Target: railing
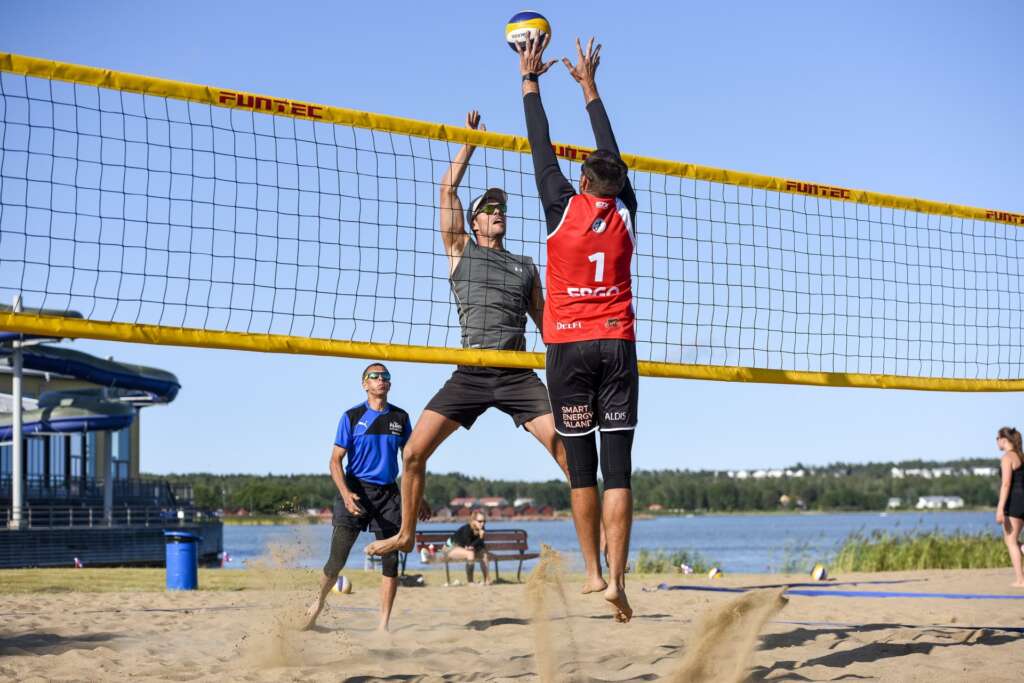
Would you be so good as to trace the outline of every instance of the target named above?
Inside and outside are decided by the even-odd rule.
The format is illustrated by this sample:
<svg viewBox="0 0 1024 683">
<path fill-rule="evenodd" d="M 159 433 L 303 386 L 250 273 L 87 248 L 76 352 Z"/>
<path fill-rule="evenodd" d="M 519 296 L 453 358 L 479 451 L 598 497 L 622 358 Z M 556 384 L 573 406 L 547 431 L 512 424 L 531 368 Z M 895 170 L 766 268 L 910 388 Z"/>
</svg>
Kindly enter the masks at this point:
<svg viewBox="0 0 1024 683">
<path fill-rule="evenodd" d="M 33 505 L 25 508 L 22 512 L 22 522 L 30 528 L 68 528 L 121 526 L 170 527 L 181 525 L 189 525 L 206 521 L 213 521 L 219 518 L 206 511 L 188 507 L 174 509 L 149 506 L 132 506 L 120 505 L 113 508 L 109 518 L 105 515 L 102 507 L 92 506 L 39 506 Z M 0 510 L 0 518 L 5 529 L 12 516 L 12 511 L 9 506 Z"/>
<path fill-rule="evenodd" d="M 165 507 L 188 506 L 192 500 L 192 488 L 188 485 L 172 485 L 163 479 L 130 479 L 113 481 L 113 490 L 115 501 L 128 499 L 137 506 L 142 500 L 152 506 Z M 57 500 L 94 498 L 102 500 L 104 493 L 103 482 L 95 479 L 66 478 L 62 476 L 45 477 L 34 475 L 25 478 L 24 495 L 26 499 L 44 499 Z M 0 477 L 0 499 L 11 499 L 12 481 L 10 476 Z"/>
</svg>

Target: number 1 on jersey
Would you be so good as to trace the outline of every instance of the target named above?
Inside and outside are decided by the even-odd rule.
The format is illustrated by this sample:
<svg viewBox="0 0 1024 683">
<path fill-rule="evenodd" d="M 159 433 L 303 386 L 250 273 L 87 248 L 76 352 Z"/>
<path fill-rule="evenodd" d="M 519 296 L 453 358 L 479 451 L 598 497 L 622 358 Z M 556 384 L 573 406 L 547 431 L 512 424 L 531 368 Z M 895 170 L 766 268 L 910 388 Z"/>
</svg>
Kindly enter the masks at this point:
<svg viewBox="0 0 1024 683">
<path fill-rule="evenodd" d="M 588 261 L 595 264 L 595 271 L 594 282 L 603 282 L 604 270 L 605 252 L 597 252 L 588 256 Z"/>
</svg>

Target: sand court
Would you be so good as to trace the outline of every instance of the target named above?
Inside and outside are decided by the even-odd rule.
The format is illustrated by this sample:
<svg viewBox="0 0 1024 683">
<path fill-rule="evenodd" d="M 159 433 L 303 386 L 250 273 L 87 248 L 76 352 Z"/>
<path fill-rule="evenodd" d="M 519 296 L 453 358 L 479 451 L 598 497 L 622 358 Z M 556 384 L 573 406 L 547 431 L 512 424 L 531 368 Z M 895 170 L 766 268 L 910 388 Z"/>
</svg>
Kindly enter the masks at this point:
<svg viewBox="0 0 1024 683">
<path fill-rule="evenodd" d="M 310 591 L 274 587 L 170 594 L 158 591 L 7 594 L 0 596 L 0 677 L 6 680 L 303 681 L 444 680 L 448 681 L 845 680 L 916 681 L 974 680 L 1017 681 L 1024 664 L 1024 606 L 1020 601 L 790 597 L 782 607 L 778 587 L 739 595 L 721 592 L 656 590 L 659 582 L 728 588 L 804 581 L 804 577 L 736 575 L 720 580 L 678 576 L 630 577 L 636 617 L 629 625 L 616 624 L 601 597 L 576 594 L 579 577 L 552 572 L 556 582 L 445 587 L 431 574 L 425 587 L 400 589 L 390 634 L 377 634 L 376 576 L 356 572 L 356 590 L 350 595 L 332 595 L 316 627 L 307 633 L 295 630 Z M 1009 593 L 1005 570 L 903 572 L 882 577 L 901 580 L 900 591 Z M 879 580 L 879 575 L 848 575 L 842 582 Z"/>
</svg>

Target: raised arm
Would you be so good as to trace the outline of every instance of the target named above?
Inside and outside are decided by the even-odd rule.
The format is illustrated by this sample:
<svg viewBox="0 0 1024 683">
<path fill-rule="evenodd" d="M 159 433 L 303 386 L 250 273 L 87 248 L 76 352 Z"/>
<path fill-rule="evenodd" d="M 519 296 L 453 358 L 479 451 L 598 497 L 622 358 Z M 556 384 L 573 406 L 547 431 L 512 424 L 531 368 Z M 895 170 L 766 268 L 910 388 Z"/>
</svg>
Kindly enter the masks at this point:
<svg viewBox="0 0 1024 683">
<path fill-rule="evenodd" d="M 577 64 L 573 65 L 566 57 L 562 60 L 571 75 L 581 86 L 595 139 L 596 147 L 612 152 L 617 156 L 621 156 L 608 116 L 598 92 L 596 84 L 596 71 L 600 61 L 601 45 L 593 46 L 594 37 L 588 41 L 585 54 L 578 37 L 576 42 L 577 50 Z M 635 193 L 627 175 L 626 182 L 619 196 L 632 215 L 634 226 L 638 204 Z"/>
<path fill-rule="evenodd" d="M 520 69 L 525 116 L 534 166 L 534 173 L 539 195 L 545 214 L 549 234 L 555 230 L 560 222 L 568 202 L 575 193 L 572 186 L 561 171 L 551 144 L 548 122 L 540 97 L 539 76 L 546 72 L 555 62 L 543 62 L 543 52 L 550 40 L 550 35 L 546 35 L 543 42 L 528 41 L 524 47 L 516 45 L 520 58 Z"/>
<path fill-rule="evenodd" d="M 440 182 L 440 216 L 439 227 L 445 251 L 449 261 L 449 272 L 453 272 L 461 257 L 469 237 L 466 231 L 463 207 L 457 193 L 458 187 L 468 167 L 469 161 L 475 149 L 473 145 L 464 145 L 458 152 Z M 479 113 L 474 110 L 466 114 L 466 126 L 471 129 L 487 130 L 481 122 Z"/>
<path fill-rule="evenodd" d="M 545 303 L 542 282 L 539 271 L 534 264 L 533 285 L 531 291 L 528 313 L 535 324 L 539 333 L 543 336 L 543 327 L 544 307 Z"/>
</svg>

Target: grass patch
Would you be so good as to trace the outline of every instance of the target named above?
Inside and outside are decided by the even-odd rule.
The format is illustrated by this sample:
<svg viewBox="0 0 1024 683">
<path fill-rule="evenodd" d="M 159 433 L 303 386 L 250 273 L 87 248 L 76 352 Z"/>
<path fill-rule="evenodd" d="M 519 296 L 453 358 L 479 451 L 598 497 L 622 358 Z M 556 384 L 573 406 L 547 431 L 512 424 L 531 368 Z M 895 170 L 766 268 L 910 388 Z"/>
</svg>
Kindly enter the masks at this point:
<svg viewBox="0 0 1024 683">
<path fill-rule="evenodd" d="M 634 571 L 641 574 L 671 574 L 680 572 L 680 565 L 685 564 L 692 568 L 695 573 L 706 573 L 713 565 L 697 553 L 683 550 L 671 551 L 660 550 L 650 551 L 642 548 L 637 554 Z"/>
<path fill-rule="evenodd" d="M 869 536 L 854 534 L 847 538 L 837 555 L 833 564 L 836 569 L 842 571 L 863 571 L 868 572 L 937 569 L 971 569 L 1008 567 L 1009 561 L 1006 548 L 1001 538 L 990 533 L 944 535 L 936 532 L 898 535 L 875 532 Z"/>
</svg>

